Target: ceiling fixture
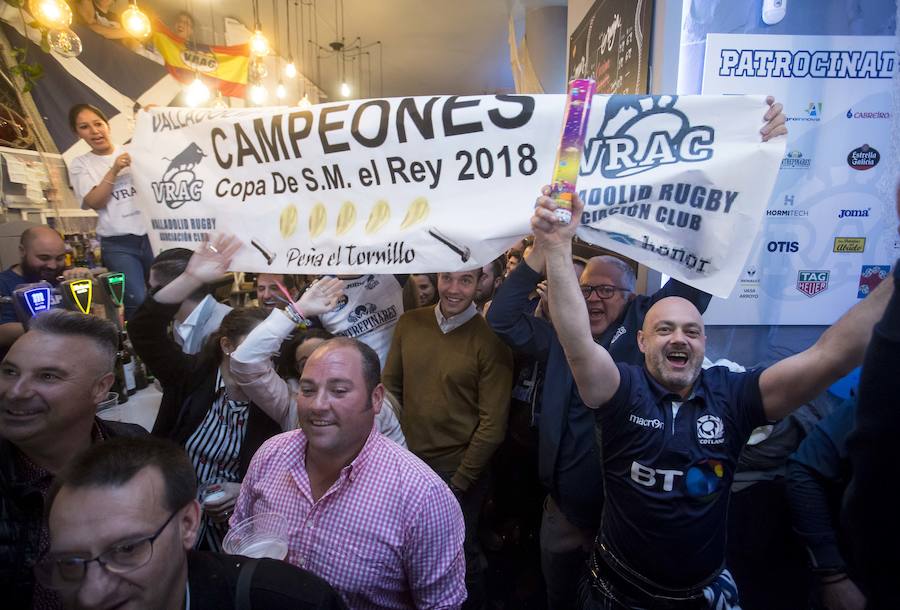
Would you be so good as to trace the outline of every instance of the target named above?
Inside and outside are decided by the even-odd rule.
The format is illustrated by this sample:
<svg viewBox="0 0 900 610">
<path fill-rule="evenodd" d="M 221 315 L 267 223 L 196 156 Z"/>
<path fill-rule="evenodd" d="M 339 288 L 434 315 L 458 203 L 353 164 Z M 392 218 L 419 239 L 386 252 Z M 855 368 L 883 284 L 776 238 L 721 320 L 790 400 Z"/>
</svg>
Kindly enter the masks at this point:
<svg viewBox="0 0 900 610">
<path fill-rule="evenodd" d="M 139 9 L 135 0 L 131 0 L 131 5 L 122 13 L 121 21 L 124 28 L 129 35 L 137 39 L 142 40 L 148 37 L 152 33 L 151 24 L 148 16 Z"/>
<path fill-rule="evenodd" d="M 285 87 L 282 81 L 279 81 L 276 90 L 276 96 L 278 100 L 283 100 L 287 97 L 287 92 Z"/>
<path fill-rule="evenodd" d="M 213 108 L 218 109 L 227 109 L 229 108 L 228 104 L 222 95 L 221 91 L 217 91 L 216 98 L 212 105 Z"/>
<path fill-rule="evenodd" d="M 68 4 L 65 0 L 29 0 L 28 5 L 28 11 L 39 24 L 51 30 L 67 28 L 71 25 L 72 19 L 72 12 Z M 15 3 L 14 6 L 21 6 L 21 3 Z"/>
<path fill-rule="evenodd" d="M 298 102 L 297 107 L 303 110 L 308 110 L 312 108 L 312 105 L 309 98 L 308 94 L 304 94 L 301 100 Z"/>
<path fill-rule="evenodd" d="M 211 95 L 209 88 L 203 81 L 198 74 L 195 74 L 195 78 L 186 89 L 185 98 L 186 103 L 191 107 L 197 107 L 206 103 L 209 99 Z"/>
<path fill-rule="evenodd" d="M 51 30 L 48 35 L 48 43 L 53 51 L 64 57 L 71 58 L 76 57 L 82 52 L 82 42 L 75 32 L 68 28 Z"/>
<path fill-rule="evenodd" d="M 297 77 L 297 69 L 293 57 L 293 52 L 291 30 L 290 5 L 289 3 L 287 6 L 287 45 L 289 52 L 288 61 L 283 70 L 284 77 L 291 80 Z"/>
<path fill-rule="evenodd" d="M 261 30 L 261 24 L 259 14 L 258 0 L 253 0 L 253 13 L 255 30 L 248 42 L 251 53 L 258 57 L 262 57 L 268 55 L 271 50 L 270 44 L 268 40 L 263 34 Z"/>
<path fill-rule="evenodd" d="M 383 48 L 381 41 L 365 44 L 359 36 L 346 45 L 344 25 L 344 7 L 343 0 L 335 0 L 335 7 L 336 39 L 328 44 L 328 47 L 317 47 L 325 54 L 316 59 L 335 58 L 336 86 L 338 94 L 344 98 L 348 98 L 355 93 L 357 97 L 372 96 L 372 80 L 371 53 L 367 49 L 377 46 L 379 50 L 379 59 L 380 63 Z M 365 59 L 367 66 L 365 75 L 363 71 L 363 63 Z M 347 66 L 348 62 L 352 64 L 348 73 Z M 356 71 L 352 69 L 355 61 Z"/>
</svg>

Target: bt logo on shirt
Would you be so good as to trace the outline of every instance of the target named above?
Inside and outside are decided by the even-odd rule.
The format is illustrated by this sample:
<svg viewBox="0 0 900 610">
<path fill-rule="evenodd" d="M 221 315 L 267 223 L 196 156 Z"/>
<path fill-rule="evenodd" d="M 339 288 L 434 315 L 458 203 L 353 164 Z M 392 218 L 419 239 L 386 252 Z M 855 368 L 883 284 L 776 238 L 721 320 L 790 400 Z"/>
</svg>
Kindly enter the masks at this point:
<svg viewBox="0 0 900 610">
<path fill-rule="evenodd" d="M 687 496 L 705 501 L 710 501 L 716 498 L 723 487 L 723 481 L 725 474 L 725 467 L 722 461 L 712 459 L 704 459 L 691 466 L 687 471 L 672 469 L 657 469 L 641 464 L 636 461 L 632 462 L 630 474 L 632 480 L 645 487 L 657 489 L 664 492 L 671 492 L 675 488 L 676 480 L 684 490 Z"/>
</svg>

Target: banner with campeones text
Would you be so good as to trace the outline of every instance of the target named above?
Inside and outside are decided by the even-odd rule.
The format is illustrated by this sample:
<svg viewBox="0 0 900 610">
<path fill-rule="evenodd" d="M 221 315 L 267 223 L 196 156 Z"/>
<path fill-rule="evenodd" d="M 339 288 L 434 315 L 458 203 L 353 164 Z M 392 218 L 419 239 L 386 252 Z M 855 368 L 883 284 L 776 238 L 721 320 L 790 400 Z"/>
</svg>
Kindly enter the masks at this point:
<svg viewBox="0 0 900 610">
<path fill-rule="evenodd" d="M 153 248 L 196 247 L 213 231 L 236 233 L 245 243 L 232 265 L 240 271 L 317 274 L 410 273 L 453 271 L 485 266 L 530 229 L 530 218 L 540 187 L 550 181 L 562 131 L 564 95 L 502 95 L 494 96 L 446 96 L 376 99 L 326 104 L 307 109 L 285 107 L 235 110 L 156 108 L 140 113 L 130 150 L 138 203 L 148 219 Z M 760 143 L 759 131 L 766 108 L 763 96 L 597 96 L 594 101 L 577 188 L 586 204 L 578 236 L 714 294 L 728 296 L 740 274 L 762 220 L 784 150 L 783 142 Z"/>
</svg>

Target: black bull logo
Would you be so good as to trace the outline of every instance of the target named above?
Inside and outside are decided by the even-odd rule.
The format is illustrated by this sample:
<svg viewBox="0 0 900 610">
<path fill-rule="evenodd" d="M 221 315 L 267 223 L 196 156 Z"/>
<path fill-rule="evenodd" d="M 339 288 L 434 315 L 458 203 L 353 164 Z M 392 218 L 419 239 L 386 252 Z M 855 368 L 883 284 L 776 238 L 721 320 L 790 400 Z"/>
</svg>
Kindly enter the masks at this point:
<svg viewBox="0 0 900 610">
<path fill-rule="evenodd" d="M 170 160 L 170 159 L 163 157 L 164 160 L 171 161 L 163 175 L 162 181 L 166 182 L 171 180 L 174 175 L 182 171 L 191 171 L 203 158 L 207 156 L 197 144 L 191 143 L 180 153 Z"/>
</svg>

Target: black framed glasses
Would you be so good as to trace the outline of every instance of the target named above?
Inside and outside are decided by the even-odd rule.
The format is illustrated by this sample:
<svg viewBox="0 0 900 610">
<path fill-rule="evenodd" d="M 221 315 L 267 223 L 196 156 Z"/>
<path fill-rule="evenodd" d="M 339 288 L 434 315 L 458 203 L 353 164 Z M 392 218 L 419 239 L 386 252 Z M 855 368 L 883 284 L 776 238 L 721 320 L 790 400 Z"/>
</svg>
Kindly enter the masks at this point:
<svg viewBox="0 0 900 610">
<path fill-rule="evenodd" d="M 601 284 L 599 285 L 581 285 L 580 289 L 585 300 L 589 299 L 592 293 L 596 293 L 599 298 L 604 299 L 608 299 L 613 297 L 618 292 L 628 293 L 630 290 L 607 284 Z"/>
<path fill-rule="evenodd" d="M 114 545 L 94 558 L 84 554 L 67 554 L 49 555 L 35 566 L 36 578 L 45 586 L 56 589 L 72 588 L 78 586 L 83 580 L 89 564 L 95 561 L 110 573 L 123 574 L 145 566 L 151 560 L 153 552 L 153 544 L 181 509 L 176 509 L 153 535 Z"/>
</svg>

